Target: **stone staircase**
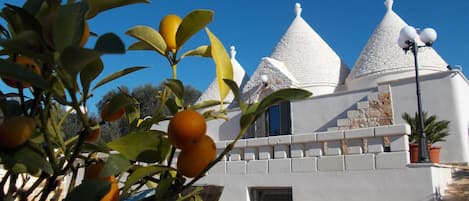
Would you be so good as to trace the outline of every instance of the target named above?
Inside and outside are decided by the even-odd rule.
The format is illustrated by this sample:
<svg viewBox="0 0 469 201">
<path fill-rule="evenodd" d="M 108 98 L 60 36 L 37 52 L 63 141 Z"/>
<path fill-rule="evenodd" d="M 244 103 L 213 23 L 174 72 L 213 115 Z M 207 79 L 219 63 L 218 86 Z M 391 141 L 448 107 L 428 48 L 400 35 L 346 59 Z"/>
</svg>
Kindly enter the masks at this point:
<svg viewBox="0 0 469 201">
<path fill-rule="evenodd" d="M 445 196 L 443 196 L 441 200 L 446 201 L 469 201 L 469 166 L 462 166 L 455 168 L 455 172 L 453 174 L 453 182 L 449 185 L 447 190 L 445 192 Z"/>
<path fill-rule="evenodd" d="M 373 127 L 390 125 L 394 124 L 393 117 L 392 98 L 390 85 L 379 85 L 376 92 L 371 93 L 363 100 L 356 103 L 354 107 L 346 112 L 346 118 L 337 119 L 337 126 L 328 128 L 327 131 L 343 130 Z"/>
</svg>

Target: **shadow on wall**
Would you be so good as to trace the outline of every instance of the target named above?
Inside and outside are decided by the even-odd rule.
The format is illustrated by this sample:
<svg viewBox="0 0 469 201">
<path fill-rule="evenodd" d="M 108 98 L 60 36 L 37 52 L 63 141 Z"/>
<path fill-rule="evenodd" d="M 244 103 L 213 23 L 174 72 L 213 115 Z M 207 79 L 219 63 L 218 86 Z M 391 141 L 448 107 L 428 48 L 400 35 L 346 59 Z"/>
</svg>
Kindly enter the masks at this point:
<svg viewBox="0 0 469 201">
<path fill-rule="evenodd" d="M 223 122 L 219 127 L 218 133 L 219 135 L 219 140 L 222 141 L 232 140 L 237 136 L 240 129 L 239 122 L 241 117 L 241 113 L 238 113 L 227 121 L 223 121 Z"/>
<path fill-rule="evenodd" d="M 338 119 L 347 118 L 347 112 L 353 110 L 357 110 L 357 104 L 355 103 L 346 109 L 341 113 L 336 116 L 319 128 L 312 132 L 322 132 L 327 131 L 328 128 L 337 127 L 338 127 L 337 122 Z M 367 97 L 365 96 L 358 101 L 358 102 L 367 100 Z"/>
</svg>

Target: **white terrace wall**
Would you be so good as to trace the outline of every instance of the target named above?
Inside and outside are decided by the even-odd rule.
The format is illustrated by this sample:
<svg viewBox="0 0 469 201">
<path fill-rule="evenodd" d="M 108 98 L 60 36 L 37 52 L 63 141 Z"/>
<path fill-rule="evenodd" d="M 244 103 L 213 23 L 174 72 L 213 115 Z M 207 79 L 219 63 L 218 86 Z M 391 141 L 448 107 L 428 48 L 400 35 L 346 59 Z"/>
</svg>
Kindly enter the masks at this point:
<svg viewBox="0 0 469 201">
<path fill-rule="evenodd" d="M 217 185 L 225 187 L 220 201 L 249 201 L 249 187 L 291 187 L 293 200 L 297 201 L 310 200 L 326 200 L 330 201 L 357 200 L 373 200 L 427 201 L 432 200 L 440 192 L 444 192 L 451 178 L 451 170 L 432 166 L 413 167 L 409 169 L 408 136 L 410 129 L 408 125 L 399 125 L 370 128 L 312 133 L 240 140 L 235 144 L 234 148 L 224 160 L 217 163 L 197 185 Z M 221 141 L 216 143 L 219 154 L 231 141 L 227 141 Z M 390 137 L 390 152 L 384 152 L 384 137 Z"/>
<path fill-rule="evenodd" d="M 440 120 L 447 120 L 451 121 L 450 128 L 450 136 L 446 137 L 446 142 L 441 142 L 436 145 L 442 145 L 441 162 L 469 162 L 469 82 L 460 71 L 446 71 L 421 77 L 421 85 L 422 105 L 424 110 L 431 114 L 436 114 Z M 304 133 L 324 131 L 331 127 L 337 126 L 337 120 L 346 117 L 347 111 L 354 108 L 358 102 L 365 100 L 368 95 L 376 92 L 379 87 L 373 88 L 351 91 L 337 93 L 329 95 L 314 97 L 310 99 L 300 101 L 292 102 L 292 135 Z M 410 78 L 380 84 L 381 87 L 389 84 L 392 98 L 393 118 L 395 124 L 404 123 L 401 117 L 402 113 L 407 112 L 413 115 L 417 110 L 415 80 Z"/>
</svg>

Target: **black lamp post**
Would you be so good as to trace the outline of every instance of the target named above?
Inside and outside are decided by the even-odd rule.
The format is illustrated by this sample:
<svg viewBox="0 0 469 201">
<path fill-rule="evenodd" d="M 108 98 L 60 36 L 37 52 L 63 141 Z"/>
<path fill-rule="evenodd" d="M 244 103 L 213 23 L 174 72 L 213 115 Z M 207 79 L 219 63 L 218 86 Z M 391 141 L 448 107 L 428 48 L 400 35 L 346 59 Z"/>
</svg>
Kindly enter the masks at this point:
<svg viewBox="0 0 469 201">
<path fill-rule="evenodd" d="M 429 156 L 428 152 L 426 135 L 424 131 L 424 122 L 422 113 L 422 109 L 420 89 L 420 85 L 418 67 L 418 52 L 419 48 L 424 47 L 430 47 L 436 39 L 437 35 L 435 30 L 430 28 L 425 29 L 419 33 L 415 28 L 410 26 L 407 26 L 401 29 L 400 34 L 398 41 L 399 46 L 406 52 L 410 50 L 414 56 L 415 74 L 416 90 L 417 100 L 418 118 L 419 122 L 417 130 L 419 133 L 419 142 L 418 163 L 425 163 L 429 162 Z M 423 44 L 419 46 L 419 41 L 423 42 Z"/>
</svg>

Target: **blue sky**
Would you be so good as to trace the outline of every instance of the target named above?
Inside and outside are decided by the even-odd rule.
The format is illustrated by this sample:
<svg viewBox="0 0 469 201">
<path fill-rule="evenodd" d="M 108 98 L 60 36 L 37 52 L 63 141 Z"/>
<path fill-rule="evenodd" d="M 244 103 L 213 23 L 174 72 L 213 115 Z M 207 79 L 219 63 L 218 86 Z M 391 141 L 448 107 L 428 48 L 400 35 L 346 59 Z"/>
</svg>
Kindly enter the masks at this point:
<svg viewBox="0 0 469 201">
<path fill-rule="evenodd" d="M 215 12 L 214 21 L 208 26 L 218 37 L 228 50 L 231 45 L 236 46 L 237 53 L 236 58 L 249 74 L 253 73 L 257 67 L 261 58 L 269 55 L 289 26 L 295 16 L 294 9 L 295 3 L 300 2 L 303 9 L 302 16 L 324 40 L 345 62 L 349 67 L 353 66 L 361 51 L 374 30 L 385 14 L 384 0 L 331 0 L 327 1 L 259 0 L 254 1 L 250 0 L 222 1 L 218 0 L 151 0 L 150 4 L 138 4 L 111 10 L 103 13 L 89 21 L 91 31 L 100 34 L 112 32 L 120 36 L 127 47 L 136 40 L 124 34 L 126 30 L 136 25 L 143 25 L 150 26 L 157 30 L 161 17 L 173 13 L 182 17 L 195 9 L 209 9 Z M 395 0 L 393 10 L 410 25 L 421 28 L 432 27 L 438 32 L 438 38 L 433 47 L 449 65 L 461 65 L 467 77 L 469 69 L 469 45 L 467 38 L 469 34 L 469 0 L 450 0 L 446 1 L 436 0 Z M 118 86 L 125 85 L 131 89 L 137 86 L 149 83 L 157 85 L 167 78 L 171 78 L 171 71 L 166 60 L 154 52 L 144 51 L 129 51 L 125 54 L 104 56 L 105 70 L 98 79 L 124 68 L 134 66 L 148 66 L 149 68 L 112 82 L 96 90 L 89 106 L 90 111 L 96 111 L 94 103 L 98 101 L 102 95 Z M 210 59 L 200 58 L 189 58 L 181 62 L 178 66 L 178 78 L 202 91 L 211 83 L 215 75 L 215 68 L 213 63 Z M 184 50 L 192 49 L 200 45 L 209 43 L 205 33 L 201 32 L 185 45 Z M 22 5 L 23 0 L 0 0 L 1 4 L 6 3 Z M 0 90 L 7 92 L 12 90 L 0 82 Z M 92 39 L 88 42 L 87 47 L 93 47 L 96 40 Z"/>
</svg>

